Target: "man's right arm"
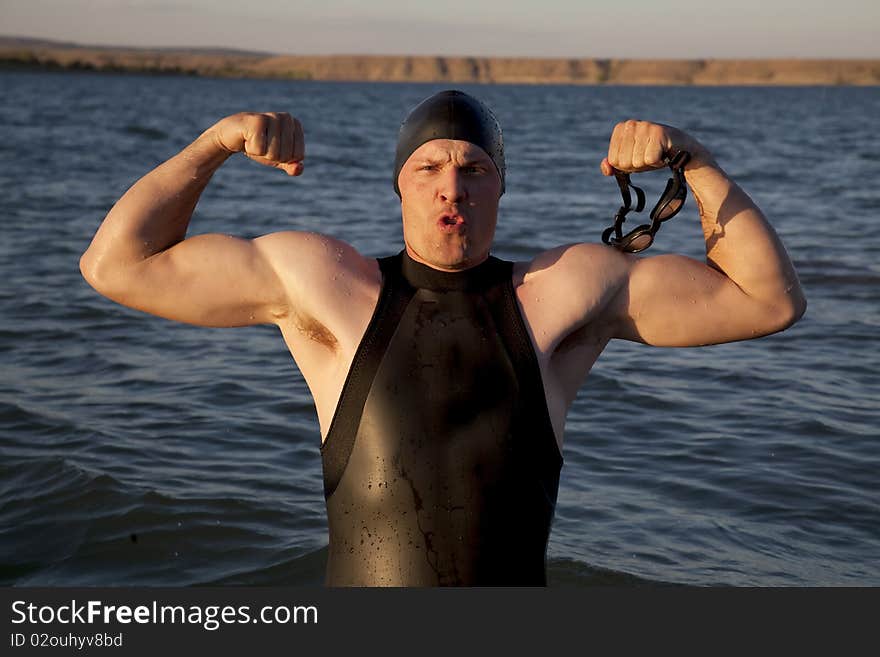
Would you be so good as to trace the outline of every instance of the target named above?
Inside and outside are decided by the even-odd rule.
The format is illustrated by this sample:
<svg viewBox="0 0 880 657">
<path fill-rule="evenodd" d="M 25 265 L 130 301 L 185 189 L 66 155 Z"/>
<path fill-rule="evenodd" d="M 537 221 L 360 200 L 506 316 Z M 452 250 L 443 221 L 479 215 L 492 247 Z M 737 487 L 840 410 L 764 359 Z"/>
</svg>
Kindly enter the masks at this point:
<svg viewBox="0 0 880 657">
<path fill-rule="evenodd" d="M 220 234 L 201 235 L 186 239 L 187 229 L 198 199 L 214 173 L 232 153 L 241 152 L 260 163 L 282 169 L 291 176 L 301 174 L 304 155 L 303 133 L 298 121 L 286 114 L 242 114 L 226 117 L 203 133 L 195 142 L 136 182 L 111 209 L 79 263 L 84 277 L 97 291 L 120 304 L 173 320 L 206 326 L 237 326 L 276 322 L 289 312 L 291 289 L 282 283 L 273 259 L 281 241 L 286 249 L 308 251 L 316 242 L 308 234 L 284 233 L 248 240 Z"/>
</svg>

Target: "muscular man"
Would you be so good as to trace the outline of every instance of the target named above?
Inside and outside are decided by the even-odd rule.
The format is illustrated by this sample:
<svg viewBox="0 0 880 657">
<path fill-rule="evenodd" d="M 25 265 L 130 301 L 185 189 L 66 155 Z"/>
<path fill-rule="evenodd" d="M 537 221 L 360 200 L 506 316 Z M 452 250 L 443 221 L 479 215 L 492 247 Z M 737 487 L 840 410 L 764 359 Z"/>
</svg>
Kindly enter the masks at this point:
<svg viewBox="0 0 880 657">
<path fill-rule="evenodd" d="M 184 150 L 139 180 L 112 208 L 80 262 L 83 275 L 96 290 L 121 304 L 177 321 L 213 327 L 277 324 L 314 397 L 322 436 L 322 455 L 330 537 L 327 583 L 334 585 L 544 585 L 545 554 L 557 493 L 566 412 L 591 367 L 612 337 L 660 346 L 696 346 L 754 338 L 785 329 L 803 314 L 806 302 L 785 249 L 757 206 L 722 170 L 704 146 L 677 128 L 628 120 L 614 127 L 602 173 L 635 172 L 665 167 L 664 157 L 684 150 L 691 155 L 684 174 L 699 207 L 707 253 L 705 263 L 674 254 L 639 258 L 603 244 L 571 244 L 540 253 L 530 262 L 507 263 L 490 256 L 505 176 L 502 134 L 492 113 L 476 99 L 460 92 L 440 92 L 416 107 L 401 127 L 393 185 L 401 199 L 405 249 L 396 255 L 374 260 L 331 237 L 305 232 L 280 232 L 248 240 L 217 234 L 185 238 L 192 212 L 209 179 L 228 157 L 237 152 L 294 176 L 303 172 L 304 142 L 300 122 L 286 114 L 238 114 L 219 121 Z"/>
</svg>

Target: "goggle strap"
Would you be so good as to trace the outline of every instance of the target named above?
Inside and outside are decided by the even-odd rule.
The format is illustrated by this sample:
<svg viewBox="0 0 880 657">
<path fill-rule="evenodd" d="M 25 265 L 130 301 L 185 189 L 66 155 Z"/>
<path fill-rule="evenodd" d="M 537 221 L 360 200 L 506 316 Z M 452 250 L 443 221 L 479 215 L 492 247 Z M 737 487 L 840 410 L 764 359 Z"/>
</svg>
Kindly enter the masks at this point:
<svg viewBox="0 0 880 657">
<path fill-rule="evenodd" d="M 636 212 L 640 212 L 644 210 L 645 205 L 646 201 L 646 197 L 644 191 L 640 188 L 630 183 L 630 185 L 636 193 L 637 199 L 637 204 L 635 210 Z"/>
<path fill-rule="evenodd" d="M 668 162 L 668 166 L 674 170 L 683 169 L 690 160 L 691 156 L 688 151 L 678 151 Z"/>
</svg>

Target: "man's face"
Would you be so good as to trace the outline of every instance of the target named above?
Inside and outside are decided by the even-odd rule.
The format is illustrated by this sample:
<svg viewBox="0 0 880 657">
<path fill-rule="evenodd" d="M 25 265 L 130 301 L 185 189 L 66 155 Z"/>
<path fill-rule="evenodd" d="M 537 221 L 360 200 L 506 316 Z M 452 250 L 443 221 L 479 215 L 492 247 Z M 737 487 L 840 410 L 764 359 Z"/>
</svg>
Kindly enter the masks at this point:
<svg viewBox="0 0 880 657">
<path fill-rule="evenodd" d="M 404 237 L 408 254 L 415 260 L 438 269 L 450 271 L 465 269 L 481 263 L 488 255 L 494 237 L 501 187 L 500 176 L 491 158 L 479 147 L 469 142 L 457 140 L 440 139 L 427 142 L 416 149 L 402 167 L 398 180 L 401 197 Z"/>
</svg>

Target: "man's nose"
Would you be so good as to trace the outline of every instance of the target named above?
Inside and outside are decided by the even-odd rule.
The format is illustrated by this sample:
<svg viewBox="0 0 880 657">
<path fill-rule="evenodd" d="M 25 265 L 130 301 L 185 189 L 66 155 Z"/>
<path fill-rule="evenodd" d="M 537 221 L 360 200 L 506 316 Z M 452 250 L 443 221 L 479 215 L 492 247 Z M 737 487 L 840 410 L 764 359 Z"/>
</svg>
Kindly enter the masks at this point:
<svg viewBox="0 0 880 657">
<path fill-rule="evenodd" d="M 440 175 L 439 186 L 439 195 L 444 202 L 449 203 L 456 203 L 462 201 L 467 195 L 467 190 L 465 182 L 465 177 L 457 167 L 450 167 Z"/>
</svg>

